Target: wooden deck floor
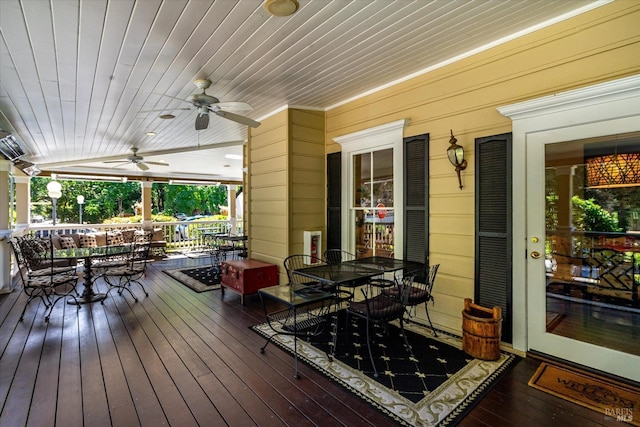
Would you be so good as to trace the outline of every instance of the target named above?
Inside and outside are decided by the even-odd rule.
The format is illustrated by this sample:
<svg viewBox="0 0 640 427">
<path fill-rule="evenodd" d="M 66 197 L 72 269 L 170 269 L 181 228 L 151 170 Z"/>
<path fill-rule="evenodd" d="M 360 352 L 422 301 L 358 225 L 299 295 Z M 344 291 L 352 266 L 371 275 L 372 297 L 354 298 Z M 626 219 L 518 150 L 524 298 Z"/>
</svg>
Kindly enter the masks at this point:
<svg viewBox="0 0 640 427">
<path fill-rule="evenodd" d="M 195 293 L 163 273 L 162 269 L 207 263 L 207 259 L 183 259 L 151 262 L 145 282 L 150 297 L 145 297 L 139 288 L 133 289 L 141 302 L 135 303 L 129 295 L 121 296 L 113 291 L 103 305 L 96 303 L 84 306 L 78 312 L 74 306 L 63 304 L 56 306 L 49 324 L 44 323 L 41 304 L 31 304 L 22 323 L 17 321 L 26 298 L 19 290 L 0 298 L 0 426 L 181 426 L 391 426 L 395 424 L 364 402 L 304 364 L 300 365 L 301 380 L 293 379 L 293 358 L 275 346 L 270 346 L 264 355 L 258 351 L 264 340 L 248 327 L 265 320 L 258 296 L 247 297 L 245 306 L 240 305 L 240 296 L 228 291 L 222 300 L 219 291 Z M 527 357 L 500 381 L 460 424 L 464 426 L 527 426 L 554 425 L 572 426 L 615 425 L 600 414 L 533 389 L 526 384 L 539 363 Z M 105 284 L 98 280 L 98 290 L 106 290 Z"/>
</svg>

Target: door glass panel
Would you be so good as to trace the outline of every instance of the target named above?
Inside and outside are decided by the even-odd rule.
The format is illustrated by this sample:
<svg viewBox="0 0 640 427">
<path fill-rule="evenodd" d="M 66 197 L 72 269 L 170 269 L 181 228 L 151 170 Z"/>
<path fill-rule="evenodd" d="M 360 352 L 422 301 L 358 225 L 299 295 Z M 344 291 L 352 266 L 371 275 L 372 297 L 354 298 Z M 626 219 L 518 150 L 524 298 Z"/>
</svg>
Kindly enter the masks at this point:
<svg viewBox="0 0 640 427">
<path fill-rule="evenodd" d="M 640 356 L 640 348 L 637 344 L 637 328 L 640 323 L 640 305 L 638 291 L 640 284 L 640 135 L 636 133 L 545 145 L 545 211 L 546 329 L 549 333 Z"/>
<path fill-rule="evenodd" d="M 356 253 L 358 257 L 378 256 L 393 257 L 394 253 L 393 162 L 393 148 L 376 151 L 353 156 L 354 190 L 353 211 Z"/>
</svg>

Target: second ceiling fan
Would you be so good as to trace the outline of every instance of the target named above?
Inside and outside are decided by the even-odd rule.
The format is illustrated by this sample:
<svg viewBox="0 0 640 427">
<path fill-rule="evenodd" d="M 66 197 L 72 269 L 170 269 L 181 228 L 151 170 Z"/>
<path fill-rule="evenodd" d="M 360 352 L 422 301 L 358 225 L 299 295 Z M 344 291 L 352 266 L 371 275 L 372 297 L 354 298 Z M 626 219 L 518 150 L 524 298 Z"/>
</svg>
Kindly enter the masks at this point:
<svg viewBox="0 0 640 427">
<path fill-rule="evenodd" d="M 197 115 L 195 121 L 195 129 L 200 130 L 207 129 L 209 124 L 209 114 L 211 113 L 224 118 L 253 128 L 258 127 L 261 123 L 231 111 L 249 111 L 253 109 L 249 104 L 242 102 L 221 102 L 216 97 L 206 94 L 206 89 L 211 86 L 211 81 L 207 79 L 200 79 L 193 82 L 197 87 L 202 90 L 202 93 L 191 95 L 188 100 L 178 98 L 167 95 L 163 95 L 185 102 L 191 103 L 197 110 Z M 175 108 L 182 110 L 190 110 L 193 108 Z M 166 110 L 156 110 L 159 111 L 168 111 Z"/>
<path fill-rule="evenodd" d="M 138 149 L 137 147 L 131 147 L 132 154 L 120 160 L 106 161 L 102 163 L 118 163 L 120 164 L 113 167 L 115 168 L 127 164 L 133 164 L 143 171 L 149 170 L 149 166 L 147 165 L 169 166 L 169 164 L 165 162 L 161 162 L 151 161 L 144 162 L 144 157 L 137 155 Z"/>
</svg>

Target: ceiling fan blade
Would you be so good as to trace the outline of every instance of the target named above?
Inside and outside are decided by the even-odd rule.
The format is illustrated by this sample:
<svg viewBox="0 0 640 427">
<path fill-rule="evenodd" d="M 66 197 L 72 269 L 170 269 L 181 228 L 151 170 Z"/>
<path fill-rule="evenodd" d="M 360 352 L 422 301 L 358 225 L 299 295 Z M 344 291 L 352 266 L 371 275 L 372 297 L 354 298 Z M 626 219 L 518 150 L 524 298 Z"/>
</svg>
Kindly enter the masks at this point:
<svg viewBox="0 0 640 427">
<path fill-rule="evenodd" d="M 216 104 L 212 104 L 212 107 L 216 107 L 221 110 L 230 111 L 249 111 L 253 110 L 253 107 L 247 103 L 243 102 L 236 102 L 233 101 L 229 102 L 221 102 Z"/>
<path fill-rule="evenodd" d="M 177 111 L 177 110 L 184 111 L 188 111 L 193 110 L 193 108 L 187 107 L 179 107 L 177 108 L 169 108 L 163 109 L 147 110 L 138 112 L 138 114 L 149 113 L 158 112 Z"/>
<path fill-rule="evenodd" d="M 244 116 L 222 110 L 218 110 L 213 112 L 219 116 L 236 122 L 254 128 L 260 126 L 260 123 Z"/>
<path fill-rule="evenodd" d="M 101 163 L 128 163 L 127 159 L 125 158 L 124 158 L 120 160 L 104 161 Z"/>
<path fill-rule="evenodd" d="M 139 162 L 135 164 L 137 165 L 136 166 L 143 171 L 147 171 L 149 168 L 145 163 Z"/>
<path fill-rule="evenodd" d="M 167 97 L 178 100 L 184 102 L 190 103 L 191 102 L 185 99 L 172 96 L 160 93 L 152 92 L 153 94 L 162 96 Z"/>
<path fill-rule="evenodd" d="M 198 113 L 195 120 L 195 130 L 203 130 L 208 128 L 209 122 L 209 114 L 207 113 Z"/>
<path fill-rule="evenodd" d="M 165 162 L 148 161 L 144 162 L 149 165 L 169 166 L 169 164 Z"/>
</svg>

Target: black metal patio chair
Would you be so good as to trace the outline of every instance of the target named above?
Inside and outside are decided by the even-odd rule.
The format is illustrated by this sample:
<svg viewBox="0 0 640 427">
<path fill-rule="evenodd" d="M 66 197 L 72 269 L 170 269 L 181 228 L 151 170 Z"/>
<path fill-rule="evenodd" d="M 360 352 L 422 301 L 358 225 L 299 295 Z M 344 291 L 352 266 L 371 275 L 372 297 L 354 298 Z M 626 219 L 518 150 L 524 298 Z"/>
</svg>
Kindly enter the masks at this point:
<svg viewBox="0 0 640 427">
<path fill-rule="evenodd" d="M 397 290 L 396 296 L 388 293 L 379 293 L 375 295 L 372 292 L 373 287 L 366 287 L 362 289 L 364 300 L 350 303 L 347 309 L 347 338 L 348 340 L 349 316 L 355 316 L 366 320 L 366 331 L 367 345 L 370 359 L 374 372 L 374 376 L 378 378 L 378 371 L 375 362 L 371 345 L 373 337 L 371 335 L 371 327 L 376 323 L 381 326 L 386 333 L 389 322 L 398 320 L 405 345 L 410 355 L 413 356 L 413 351 L 408 341 L 404 326 L 404 317 L 406 312 L 407 302 L 409 295 L 415 276 L 412 274 L 403 277 L 401 282 L 396 284 Z"/>
<path fill-rule="evenodd" d="M 53 253 L 54 248 L 50 241 L 48 245 L 40 247 L 39 252 L 29 254 L 30 262 L 27 261 L 27 257 L 22 249 L 25 245 L 34 244 L 30 237 L 14 238 L 9 241 L 13 250 L 23 291 L 28 297 L 19 319 L 23 321 L 26 310 L 31 301 L 39 297 L 45 306 L 45 322 L 49 322 L 51 312 L 58 301 L 67 297 L 76 300 L 78 275 L 75 267 L 66 266 L 60 267 L 54 261 Z M 39 265 L 47 265 L 47 267 L 40 268 L 33 270 L 29 262 Z M 27 250 L 32 250 L 36 246 L 32 246 Z M 79 310 L 80 305 L 76 304 Z"/>
</svg>

